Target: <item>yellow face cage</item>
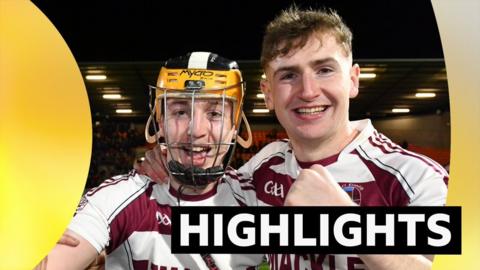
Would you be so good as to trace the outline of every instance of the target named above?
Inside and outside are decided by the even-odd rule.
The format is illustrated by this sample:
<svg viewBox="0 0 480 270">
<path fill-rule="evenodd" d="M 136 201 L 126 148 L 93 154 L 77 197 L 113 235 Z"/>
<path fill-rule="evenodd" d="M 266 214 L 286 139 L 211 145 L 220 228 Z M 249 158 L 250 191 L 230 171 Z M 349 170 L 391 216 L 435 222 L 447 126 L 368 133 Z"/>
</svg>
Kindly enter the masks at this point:
<svg viewBox="0 0 480 270">
<path fill-rule="evenodd" d="M 197 98 L 223 98 L 223 96 L 228 100 L 232 101 L 234 107 L 233 124 L 238 127 L 241 119 L 244 93 L 244 85 L 240 71 L 236 69 L 228 70 L 185 69 L 169 69 L 162 66 L 157 82 L 156 100 L 161 99 L 163 94 L 174 95 L 180 98 L 183 90 L 189 97 L 191 92 L 195 89 Z M 157 115 L 160 115 L 159 106 L 157 106 Z"/>
</svg>

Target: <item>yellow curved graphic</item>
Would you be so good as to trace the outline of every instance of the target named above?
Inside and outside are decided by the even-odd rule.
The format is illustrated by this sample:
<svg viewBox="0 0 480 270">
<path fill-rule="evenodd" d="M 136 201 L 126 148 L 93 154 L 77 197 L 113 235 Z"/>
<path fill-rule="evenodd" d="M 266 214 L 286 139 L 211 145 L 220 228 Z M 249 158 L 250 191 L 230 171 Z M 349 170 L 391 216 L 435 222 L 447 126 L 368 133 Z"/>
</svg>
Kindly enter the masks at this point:
<svg viewBox="0 0 480 270">
<path fill-rule="evenodd" d="M 480 83 L 479 77 L 480 67 L 480 31 L 480 1 L 474 0 L 458 0 L 454 1 L 442 0 L 433 0 L 432 2 L 440 33 L 446 65 L 450 95 L 452 152 L 450 167 L 450 178 L 447 205 L 462 206 L 462 255 L 442 255 L 436 256 L 433 266 L 433 270 L 446 269 L 478 269 L 478 254 L 480 246 L 480 220 L 479 209 L 480 205 L 479 180 L 479 166 L 478 155 L 480 151 Z"/>
<path fill-rule="evenodd" d="M 72 216 L 82 193 L 88 173 L 91 151 L 91 120 L 87 93 L 78 67 L 73 56 L 64 40 L 53 25 L 41 11 L 29 1 L 19 0 L 0 0 L 0 195 L 0 269 L 31 269 L 48 253 L 65 228 Z"/>
</svg>

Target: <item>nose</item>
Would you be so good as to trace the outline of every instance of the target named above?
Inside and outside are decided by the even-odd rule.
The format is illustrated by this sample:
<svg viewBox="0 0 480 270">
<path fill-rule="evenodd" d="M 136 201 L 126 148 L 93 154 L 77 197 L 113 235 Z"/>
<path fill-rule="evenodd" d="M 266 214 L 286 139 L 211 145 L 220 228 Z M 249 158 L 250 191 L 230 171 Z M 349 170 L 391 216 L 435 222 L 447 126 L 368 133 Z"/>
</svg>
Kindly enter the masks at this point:
<svg viewBox="0 0 480 270">
<path fill-rule="evenodd" d="M 208 125 L 209 125 L 208 120 L 205 116 L 205 114 L 194 110 L 193 115 L 193 119 L 191 119 L 189 128 L 187 133 L 188 135 L 193 137 L 194 138 L 201 138 L 207 135 Z"/>
<path fill-rule="evenodd" d="M 311 74 L 311 72 L 304 72 L 302 75 L 300 88 L 299 93 L 299 98 L 305 101 L 310 101 L 314 99 L 320 95 L 319 86 L 314 74 Z"/>
</svg>

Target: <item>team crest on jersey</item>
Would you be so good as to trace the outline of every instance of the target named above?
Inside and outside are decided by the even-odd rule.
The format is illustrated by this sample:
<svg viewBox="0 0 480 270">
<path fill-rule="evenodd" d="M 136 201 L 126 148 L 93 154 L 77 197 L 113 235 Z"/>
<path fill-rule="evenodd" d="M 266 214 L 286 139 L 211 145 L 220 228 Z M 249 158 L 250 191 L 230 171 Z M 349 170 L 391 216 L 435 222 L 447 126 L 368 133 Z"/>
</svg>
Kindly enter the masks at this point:
<svg viewBox="0 0 480 270">
<path fill-rule="evenodd" d="M 267 194 L 274 195 L 272 196 L 283 198 L 285 197 L 284 187 L 283 184 L 282 184 L 278 182 L 274 182 L 273 180 L 269 180 L 271 181 L 266 182 L 264 186 L 264 192 Z"/>
<path fill-rule="evenodd" d="M 342 185 L 343 190 L 347 193 L 352 200 L 354 202 L 359 205 L 360 205 L 361 199 L 361 192 L 363 189 L 363 187 L 358 185 L 352 184 L 348 184 L 346 185 Z"/>
</svg>

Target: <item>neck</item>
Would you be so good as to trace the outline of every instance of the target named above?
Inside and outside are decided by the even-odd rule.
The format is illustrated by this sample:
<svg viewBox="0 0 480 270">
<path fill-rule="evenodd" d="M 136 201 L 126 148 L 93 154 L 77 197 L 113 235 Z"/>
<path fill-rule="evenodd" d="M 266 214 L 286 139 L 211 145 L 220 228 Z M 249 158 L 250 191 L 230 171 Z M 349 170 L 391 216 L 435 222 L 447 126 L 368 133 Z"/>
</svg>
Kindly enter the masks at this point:
<svg viewBox="0 0 480 270">
<path fill-rule="evenodd" d="M 315 140 L 291 140 L 292 147 L 294 151 L 296 157 L 299 161 L 306 162 L 310 162 L 324 159 L 331 156 L 335 155 L 339 153 L 350 143 L 354 140 L 359 133 L 360 132 L 352 127 L 349 122 L 344 128 L 338 131 L 330 136 L 324 138 L 320 138 Z"/>
</svg>

